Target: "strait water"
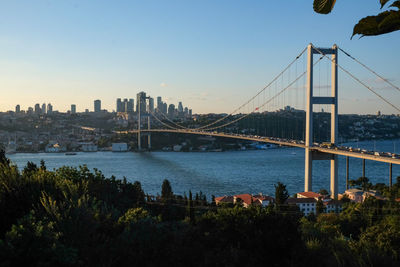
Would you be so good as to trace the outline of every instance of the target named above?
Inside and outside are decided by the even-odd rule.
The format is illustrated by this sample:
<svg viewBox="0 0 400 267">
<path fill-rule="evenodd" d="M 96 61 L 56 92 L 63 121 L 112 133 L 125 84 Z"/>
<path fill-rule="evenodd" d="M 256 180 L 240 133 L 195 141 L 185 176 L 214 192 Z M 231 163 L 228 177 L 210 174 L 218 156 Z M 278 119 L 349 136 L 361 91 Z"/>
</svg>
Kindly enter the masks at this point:
<svg viewBox="0 0 400 267">
<path fill-rule="evenodd" d="M 39 165 L 41 159 L 45 161 L 48 169 L 58 168 L 64 165 L 71 166 L 77 166 L 85 164 L 91 169 L 96 168 L 102 171 L 107 178 L 113 175 L 120 179 L 125 177 L 130 181 L 140 181 L 145 192 L 154 195 L 160 192 L 163 179 L 168 179 L 171 183 L 174 193 L 181 194 L 190 190 L 197 192 L 201 191 L 209 197 L 213 195 L 218 196 L 243 193 L 261 193 L 274 195 L 274 185 L 279 181 L 286 184 L 290 194 L 304 190 L 304 150 L 299 148 L 277 148 L 266 150 L 232 151 L 222 152 L 152 152 L 136 153 L 130 152 L 122 153 L 102 152 L 88 153 L 80 152 L 73 156 L 68 156 L 61 153 L 22 153 L 8 156 L 21 170 L 29 160 Z M 313 190 L 317 191 L 322 188 L 329 189 L 330 165 L 328 161 L 313 161 Z M 389 170 L 389 164 L 370 161 L 366 161 L 366 176 L 374 183 L 380 182 L 388 184 Z M 353 143 L 347 145 L 374 150 L 399 153 L 400 147 L 400 140 L 390 141 L 363 142 Z M 356 179 L 362 175 L 362 160 L 350 158 L 350 179 Z M 345 157 L 339 157 L 339 192 L 343 192 L 345 188 Z M 395 177 L 400 176 L 400 166 L 393 164 L 393 182 L 395 182 Z"/>
</svg>

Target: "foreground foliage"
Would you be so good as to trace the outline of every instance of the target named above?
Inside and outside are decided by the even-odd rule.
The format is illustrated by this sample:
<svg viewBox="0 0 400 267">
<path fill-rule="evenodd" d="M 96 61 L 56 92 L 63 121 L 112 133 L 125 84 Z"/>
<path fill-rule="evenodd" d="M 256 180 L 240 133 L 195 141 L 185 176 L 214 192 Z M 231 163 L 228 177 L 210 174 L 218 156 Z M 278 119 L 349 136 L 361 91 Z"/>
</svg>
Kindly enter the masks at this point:
<svg viewBox="0 0 400 267">
<path fill-rule="evenodd" d="M 305 218 L 297 211 L 283 206 L 254 207 L 246 209 L 237 205 L 229 207 L 216 207 L 214 203 L 208 203 L 202 193 L 183 197 L 174 195 L 170 183 L 164 180 L 161 198 L 155 200 L 145 195 L 139 182 L 130 183 L 113 177 L 107 178 L 98 170 L 91 171 L 85 166 L 77 168 L 65 167 L 52 171 L 47 170 L 43 162 L 40 167 L 30 162 L 22 172 L 0 155 L 0 266 L 125 266 L 129 265 L 150 266 L 253 266 L 257 264 L 272 266 L 308 266 L 312 264 L 326 266 L 398 266 L 400 254 L 399 206 L 395 201 L 384 202 L 370 198 L 363 205 L 349 203 L 342 214 L 322 214 Z M 397 183 L 392 190 L 396 196 L 400 187 Z"/>
<path fill-rule="evenodd" d="M 379 15 L 369 16 L 361 19 L 354 27 L 352 37 L 357 34 L 362 36 L 371 36 L 380 35 L 388 33 L 395 31 L 400 30 L 400 0 L 393 1 L 387 0 L 379 0 L 379 4 L 381 5 L 381 9 L 389 2 L 393 2 L 389 5 L 389 9 L 378 14 Z M 313 5 L 314 11 L 321 14 L 327 14 L 331 12 L 337 0 L 314 0 Z"/>
</svg>

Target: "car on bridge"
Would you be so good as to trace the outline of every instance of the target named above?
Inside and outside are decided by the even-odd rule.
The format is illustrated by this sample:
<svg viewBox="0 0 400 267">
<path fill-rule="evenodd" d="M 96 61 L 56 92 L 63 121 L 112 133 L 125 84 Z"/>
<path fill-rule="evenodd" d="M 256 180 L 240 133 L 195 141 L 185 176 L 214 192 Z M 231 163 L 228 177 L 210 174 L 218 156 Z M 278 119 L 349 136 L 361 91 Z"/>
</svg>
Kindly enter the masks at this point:
<svg viewBox="0 0 400 267">
<path fill-rule="evenodd" d="M 320 144 L 320 147 L 323 148 L 331 148 L 335 147 L 335 144 L 328 142 L 322 142 L 324 143 Z"/>
</svg>

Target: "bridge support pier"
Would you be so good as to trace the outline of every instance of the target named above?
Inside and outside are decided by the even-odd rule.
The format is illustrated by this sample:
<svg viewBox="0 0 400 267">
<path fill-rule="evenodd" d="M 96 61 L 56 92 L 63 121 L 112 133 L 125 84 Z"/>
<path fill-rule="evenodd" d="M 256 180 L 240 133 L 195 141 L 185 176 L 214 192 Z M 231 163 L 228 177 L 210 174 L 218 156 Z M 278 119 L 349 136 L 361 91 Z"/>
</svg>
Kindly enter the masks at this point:
<svg viewBox="0 0 400 267">
<path fill-rule="evenodd" d="M 346 190 L 350 189 L 349 188 L 349 156 L 346 156 Z"/>
<path fill-rule="evenodd" d="M 137 112 L 138 114 L 138 134 L 137 132 L 138 136 L 138 151 L 141 151 L 141 99 L 139 99 L 138 102 L 139 103 Z"/>
<path fill-rule="evenodd" d="M 389 187 L 392 188 L 392 163 L 390 163 L 389 166 Z"/>
<path fill-rule="evenodd" d="M 365 172 L 365 164 L 366 160 L 364 159 L 362 159 L 362 177 L 365 177 L 366 173 Z"/>
<path fill-rule="evenodd" d="M 151 134 L 149 131 L 148 136 L 148 149 L 150 152 L 151 148 Z M 152 129 L 151 128 L 150 120 L 150 116 L 148 116 L 148 130 Z"/>
</svg>

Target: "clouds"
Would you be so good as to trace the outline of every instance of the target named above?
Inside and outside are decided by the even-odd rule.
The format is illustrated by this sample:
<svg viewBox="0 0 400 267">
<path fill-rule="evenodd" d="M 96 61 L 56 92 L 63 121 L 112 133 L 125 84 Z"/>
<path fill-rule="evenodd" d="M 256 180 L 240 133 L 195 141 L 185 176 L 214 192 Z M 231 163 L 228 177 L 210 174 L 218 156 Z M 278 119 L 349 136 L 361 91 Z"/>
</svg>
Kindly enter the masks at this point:
<svg viewBox="0 0 400 267">
<path fill-rule="evenodd" d="M 163 81 L 160 85 L 160 87 L 167 87 L 168 85 L 164 82 Z"/>
</svg>

